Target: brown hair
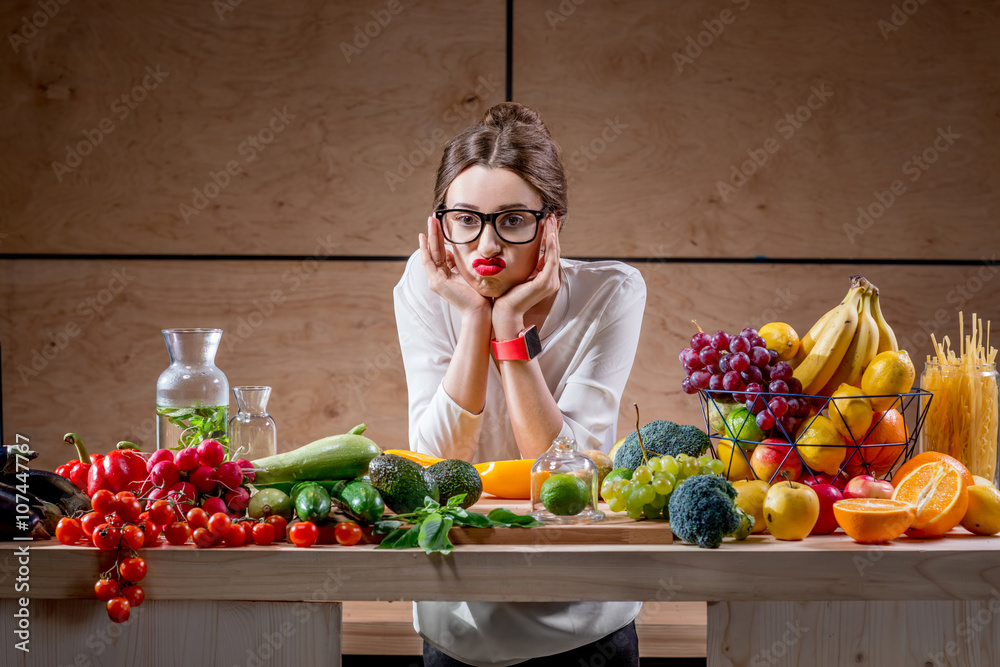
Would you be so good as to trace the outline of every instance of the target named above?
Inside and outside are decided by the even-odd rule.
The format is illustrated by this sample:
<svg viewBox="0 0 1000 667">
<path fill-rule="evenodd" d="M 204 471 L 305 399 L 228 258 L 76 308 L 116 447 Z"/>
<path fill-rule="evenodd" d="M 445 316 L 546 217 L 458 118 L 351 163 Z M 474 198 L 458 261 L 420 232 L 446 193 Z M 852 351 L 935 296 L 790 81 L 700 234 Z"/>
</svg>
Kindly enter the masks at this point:
<svg viewBox="0 0 1000 667">
<path fill-rule="evenodd" d="M 567 185 L 559 149 L 542 120 L 534 110 L 515 102 L 503 102 L 487 110 L 479 124 L 463 131 L 446 145 L 437 173 L 434 191 L 434 209 L 444 208 L 446 192 L 453 180 L 466 169 L 475 165 L 491 168 L 504 168 L 516 173 L 541 193 L 543 205 L 553 212 L 561 223 L 567 211 Z"/>
</svg>

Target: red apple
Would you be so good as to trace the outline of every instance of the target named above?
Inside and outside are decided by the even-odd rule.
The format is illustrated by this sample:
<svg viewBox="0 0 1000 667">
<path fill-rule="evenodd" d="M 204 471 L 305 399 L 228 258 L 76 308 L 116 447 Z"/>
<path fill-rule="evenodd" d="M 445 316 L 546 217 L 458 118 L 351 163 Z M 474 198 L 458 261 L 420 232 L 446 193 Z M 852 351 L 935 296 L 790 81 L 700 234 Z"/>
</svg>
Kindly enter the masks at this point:
<svg viewBox="0 0 1000 667">
<path fill-rule="evenodd" d="M 796 481 L 801 474 L 803 464 L 801 459 L 788 442 L 778 439 L 770 438 L 762 441 L 754 449 L 750 459 L 750 465 L 758 479 L 764 480 L 769 482 L 773 479 L 780 479 L 781 471 L 787 471 L 790 481 Z"/>
<path fill-rule="evenodd" d="M 840 490 L 831 484 L 823 483 L 813 480 L 807 475 L 803 482 L 812 487 L 817 494 L 820 504 L 820 512 L 819 517 L 810 534 L 826 535 L 835 531 L 838 526 L 833 510 L 833 503 L 844 497 Z"/>
<path fill-rule="evenodd" d="M 883 498 L 888 499 L 892 498 L 893 490 L 892 484 L 887 481 L 876 480 L 870 475 L 859 475 L 850 479 L 843 491 L 843 498 Z"/>
</svg>

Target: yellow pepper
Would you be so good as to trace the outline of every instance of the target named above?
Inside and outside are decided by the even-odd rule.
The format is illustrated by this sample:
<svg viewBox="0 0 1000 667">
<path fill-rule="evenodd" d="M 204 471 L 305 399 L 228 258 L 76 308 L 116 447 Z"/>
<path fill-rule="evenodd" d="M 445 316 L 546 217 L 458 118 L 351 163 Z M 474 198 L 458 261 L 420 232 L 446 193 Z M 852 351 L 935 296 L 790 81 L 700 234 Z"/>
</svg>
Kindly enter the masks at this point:
<svg viewBox="0 0 1000 667">
<path fill-rule="evenodd" d="M 483 485 L 483 491 L 497 497 L 507 499 L 531 499 L 531 470 L 535 459 L 521 459 L 481 463 L 473 466 L 479 471 Z"/>
<path fill-rule="evenodd" d="M 384 453 L 397 455 L 411 460 L 419 464 L 424 467 L 427 467 L 444 460 L 433 456 L 409 450 L 388 449 L 390 450 L 384 450 Z"/>
</svg>

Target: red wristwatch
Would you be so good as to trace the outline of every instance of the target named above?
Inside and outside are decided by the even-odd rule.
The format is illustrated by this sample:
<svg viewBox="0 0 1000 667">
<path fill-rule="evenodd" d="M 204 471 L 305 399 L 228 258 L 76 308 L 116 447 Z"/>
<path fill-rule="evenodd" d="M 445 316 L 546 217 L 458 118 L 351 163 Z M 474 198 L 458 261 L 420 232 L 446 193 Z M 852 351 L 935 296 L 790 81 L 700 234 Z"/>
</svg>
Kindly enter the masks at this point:
<svg viewBox="0 0 1000 667">
<path fill-rule="evenodd" d="M 526 361 L 535 358 L 541 351 L 541 345 L 537 327 L 533 325 L 521 331 L 516 339 L 504 341 L 492 340 L 493 355 L 496 360 L 503 361 L 522 360 Z"/>
</svg>

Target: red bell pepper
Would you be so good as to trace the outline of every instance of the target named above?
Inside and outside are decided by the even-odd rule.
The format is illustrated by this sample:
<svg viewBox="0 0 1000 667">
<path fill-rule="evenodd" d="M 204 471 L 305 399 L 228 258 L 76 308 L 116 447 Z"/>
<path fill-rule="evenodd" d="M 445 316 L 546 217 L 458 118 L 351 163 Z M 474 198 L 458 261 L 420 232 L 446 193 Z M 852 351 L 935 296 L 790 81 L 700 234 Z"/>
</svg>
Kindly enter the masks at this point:
<svg viewBox="0 0 1000 667">
<path fill-rule="evenodd" d="M 87 493 L 91 496 L 101 489 L 107 489 L 115 493 L 126 491 L 138 493 L 147 476 L 146 467 L 146 460 L 134 444 L 127 442 L 119 442 L 116 449 L 94 462 L 90 469 L 88 476 Z"/>
<path fill-rule="evenodd" d="M 89 471 L 95 459 L 100 459 L 101 455 L 89 455 L 83 441 L 74 433 L 69 433 L 64 436 L 64 441 L 75 446 L 79 458 L 72 460 L 56 469 L 56 473 L 65 477 L 82 490 L 86 491 L 88 487 L 88 479 Z"/>
</svg>

